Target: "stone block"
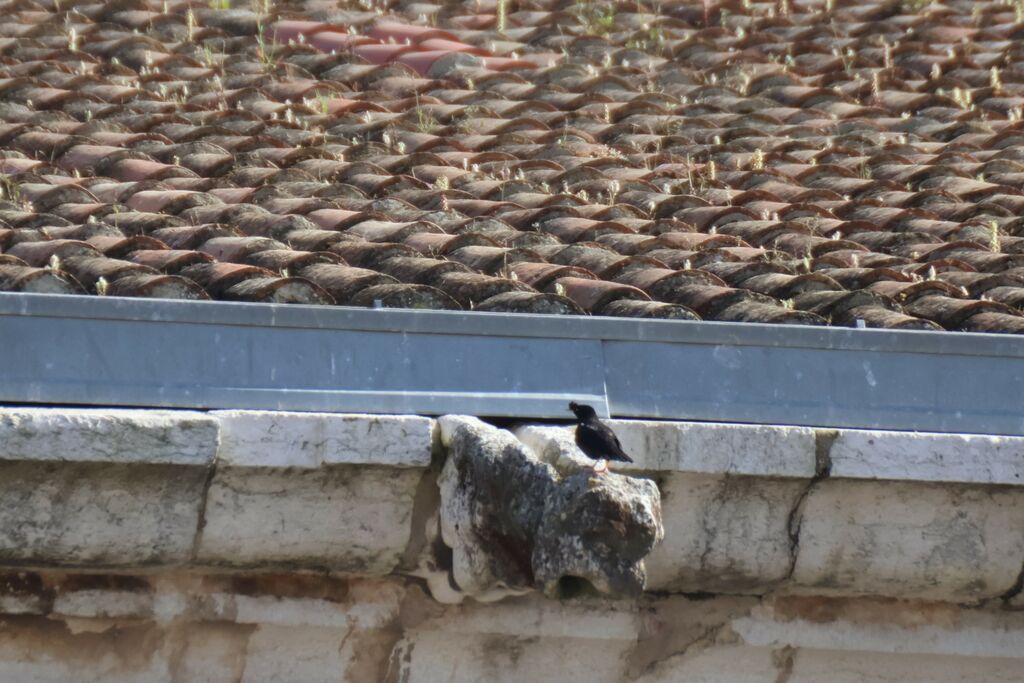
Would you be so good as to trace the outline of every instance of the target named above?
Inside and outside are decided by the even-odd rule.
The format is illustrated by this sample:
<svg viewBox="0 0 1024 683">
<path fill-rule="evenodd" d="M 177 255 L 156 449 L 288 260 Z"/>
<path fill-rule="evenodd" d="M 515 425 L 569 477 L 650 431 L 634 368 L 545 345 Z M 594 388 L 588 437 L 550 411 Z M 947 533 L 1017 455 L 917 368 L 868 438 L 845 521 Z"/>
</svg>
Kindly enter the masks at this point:
<svg viewBox="0 0 1024 683">
<path fill-rule="evenodd" d="M 201 564 L 242 567 L 323 569 L 371 575 L 388 573 L 397 565 L 409 539 L 414 498 L 423 471 L 419 469 L 347 465 L 318 468 L 314 470 L 299 469 L 219 467 L 209 487 L 204 528 L 201 534 L 197 560 Z"/>
<path fill-rule="evenodd" d="M 315 468 L 325 464 L 368 464 L 398 467 L 423 467 L 430 464 L 432 450 L 434 420 L 416 416 L 388 416 L 264 411 L 216 411 L 212 414 L 220 421 L 221 435 L 220 462 L 237 466 L 258 466 Z"/>
<path fill-rule="evenodd" d="M 1024 558 L 1024 489 L 954 486 L 933 483 L 842 480 L 831 479 L 816 485 L 805 500 L 801 515 L 799 544 L 793 578 L 796 590 L 802 588 L 824 593 L 858 594 L 968 602 L 1004 595 L 1017 580 Z"/>
<path fill-rule="evenodd" d="M 1020 659 L 979 658 L 942 655 L 908 655 L 900 653 L 887 653 L 828 650 L 801 650 L 796 652 L 792 674 L 787 680 L 791 683 L 863 683 L 868 680 L 874 683 L 966 683 L 970 682 L 1001 683 L 1020 683 L 1022 664 Z"/>
<path fill-rule="evenodd" d="M 60 592 L 54 597 L 52 613 L 68 617 L 103 618 L 151 618 L 153 614 L 153 595 L 148 592 L 117 590 L 92 589 Z"/>
<path fill-rule="evenodd" d="M 259 625 L 249 638 L 245 653 L 245 667 L 240 683 L 338 683 L 346 680 L 345 671 L 347 662 L 342 651 L 345 638 L 349 632 L 348 628 L 304 627 L 285 627 L 273 625 Z"/>
<path fill-rule="evenodd" d="M 189 411 L 52 408 L 19 408 L 0 408 L 0 461 L 45 460 L 68 462 L 91 462 L 206 465 L 212 461 L 217 451 L 219 430 L 217 420 L 203 413 Z"/>
<path fill-rule="evenodd" d="M 617 434 L 626 453 L 631 455 L 636 463 L 615 466 L 622 469 L 695 472 L 718 474 L 808 478 L 815 475 L 816 445 L 815 430 L 805 427 L 632 420 L 608 420 L 609 424 Z"/>
<path fill-rule="evenodd" d="M 200 506 L 207 468 L 172 465 L 147 466 L 97 463 L 37 462 L 0 462 L 0 563 L 15 566 L 81 566 L 126 567 L 185 563 L 189 560 L 198 523 Z"/>
<path fill-rule="evenodd" d="M 648 590 L 695 592 L 743 593 L 764 592 L 786 578 L 791 562 L 788 531 L 789 515 L 808 483 L 802 480 L 671 472 L 659 478 L 662 492 L 662 512 L 665 537 L 647 559 Z"/>
<path fill-rule="evenodd" d="M 560 683 L 619 683 L 624 680 L 625 661 L 633 643 L 621 640 L 574 638 L 569 633 L 561 637 L 525 638 L 506 635 L 500 631 L 462 634 L 457 638 L 435 631 L 423 630 L 399 644 L 398 656 L 393 659 L 400 665 L 398 680 L 410 683 L 479 683 L 485 681 L 505 683 L 533 683 L 556 680 Z"/>
<path fill-rule="evenodd" d="M 850 478 L 1024 485 L 1024 437 L 855 430 L 840 430 L 830 450 L 832 476 Z"/>
</svg>

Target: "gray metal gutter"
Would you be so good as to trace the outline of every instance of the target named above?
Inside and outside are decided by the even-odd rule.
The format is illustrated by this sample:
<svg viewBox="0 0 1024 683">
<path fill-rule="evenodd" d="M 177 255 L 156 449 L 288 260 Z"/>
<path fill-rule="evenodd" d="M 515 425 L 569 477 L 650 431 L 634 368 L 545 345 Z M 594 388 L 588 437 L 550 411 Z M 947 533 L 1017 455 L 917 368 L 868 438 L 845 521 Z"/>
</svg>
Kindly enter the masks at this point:
<svg viewBox="0 0 1024 683">
<path fill-rule="evenodd" d="M 1024 435 L 1024 338 L 1014 336 L 700 322 L 208 302 L 0 293 L 1 402 L 200 408 L 235 408 L 344 412 L 440 414 L 450 412 L 513 417 L 566 417 L 568 400 L 587 401 L 616 416 L 863 428 Z"/>
</svg>

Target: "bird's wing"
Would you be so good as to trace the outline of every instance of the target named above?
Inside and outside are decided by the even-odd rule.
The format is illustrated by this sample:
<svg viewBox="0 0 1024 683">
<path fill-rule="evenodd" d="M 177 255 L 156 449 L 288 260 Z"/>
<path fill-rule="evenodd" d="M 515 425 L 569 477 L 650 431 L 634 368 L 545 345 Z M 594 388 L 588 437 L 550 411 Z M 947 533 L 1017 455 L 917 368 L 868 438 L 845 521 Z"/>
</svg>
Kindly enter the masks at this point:
<svg viewBox="0 0 1024 683">
<path fill-rule="evenodd" d="M 577 442 L 581 449 L 590 457 L 594 459 L 608 459 L 621 461 L 632 462 L 631 458 L 625 454 L 617 437 L 611 429 L 599 421 L 589 421 L 579 425 L 577 432 Z"/>
<path fill-rule="evenodd" d="M 617 436 L 610 428 L 602 424 L 603 429 L 606 430 L 611 439 L 614 450 L 614 459 L 627 462 L 633 462 L 632 458 L 625 453 Z"/>
</svg>

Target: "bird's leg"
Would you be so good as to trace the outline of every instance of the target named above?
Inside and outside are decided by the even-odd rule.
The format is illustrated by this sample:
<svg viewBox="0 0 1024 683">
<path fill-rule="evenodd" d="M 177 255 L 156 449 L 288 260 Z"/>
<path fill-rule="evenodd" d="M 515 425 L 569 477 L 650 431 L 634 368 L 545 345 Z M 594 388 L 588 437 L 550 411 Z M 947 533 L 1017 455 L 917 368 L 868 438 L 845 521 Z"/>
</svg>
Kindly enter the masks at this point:
<svg viewBox="0 0 1024 683">
<path fill-rule="evenodd" d="M 609 469 L 607 460 L 602 459 L 595 462 L 593 469 L 594 473 L 603 475 L 608 473 Z"/>
</svg>

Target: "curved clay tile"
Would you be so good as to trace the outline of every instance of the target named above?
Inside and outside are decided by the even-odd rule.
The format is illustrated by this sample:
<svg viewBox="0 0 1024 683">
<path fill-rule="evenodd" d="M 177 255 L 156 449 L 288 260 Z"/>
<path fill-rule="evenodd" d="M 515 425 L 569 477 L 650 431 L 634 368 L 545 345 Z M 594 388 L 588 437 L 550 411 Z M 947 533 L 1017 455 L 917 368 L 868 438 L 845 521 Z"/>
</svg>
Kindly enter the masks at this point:
<svg viewBox="0 0 1024 683">
<path fill-rule="evenodd" d="M 478 273 L 453 271 L 444 273 L 433 281 L 433 285 L 453 298 L 464 308 L 468 310 L 474 308 L 476 304 L 498 295 L 510 292 L 535 292 L 535 290 L 524 283 L 504 277 L 496 277 Z"/>
<path fill-rule="evenodd" d="M 395 278 L 369 269 L 353 267 L 340 264 L 312 264 L 301 268 L 296 273 L 302 277 L 315 283 L 329 293 L 338 304 L 347 305 L 356 294 L 367 288 L 381 285 L 394 284 L 398 282 Z"/>
<path fill-rule="evenodd" d="M 634 287 L 617 283 L 570 276 L 559 278 L 548 285 L 545 289 L 550 293 L 557 293 L 565 295 L 586 311 L 599 314 L 604 306 L 614 301 L 622 299 L 649 300 L 648 295 Z"/>
<path fill-rule="evenodd" d="M 99 256 L 75 256 L 61 260 L 61 269 L 66 271 L 70 274 L 88 291 L 94 290 L 101 277 L 109 282 L 113 282 L 122 277 L 137 275 L 156 274 L 155 270 L 143 265 L 133 262 Z"/>
<path fill-rule="evenodd" d="M 194 300 L 203 300 L 209 298 L 205 291 L 195 283 L 188 279 L 172 275 L 160 275 L 144 273 L 140 274 L 125 275 L 111 282 L 107 289 L 107 295 L 115 296 Z"/>
<path fill-rule="evenodd" d="M 82 292 L 82 288 L 70 274 L 55 271 L 51 269 L 12 264 L 0 262 L 0 291 L 51 294 L 76 294 Z"/>
<path fill-rule="evenodd" d="M 448 259 L 462 263 L 474 270 L 489 275 L 496 275 L 503 271 L 507 273 L 510 265 L 521 262 L 536 263 L 545 260 L 535 250 L 523 248 L 513 248 L 493 246 L 474 246 L 460 247 L 446 255 Z"/>
<path fill-rule="evenodd" d="M 903 306 L 908 313 L 916 316 L 931 320 L 941 325 L 947 329 L 960 329 L 967 319 L 982 312 L 989 313 L 995 313 L 1011 316 L 1020 316 L 1016 310 L 1007 305 L 989 301 L 980 301 L 965 299 L 956 299 L 940 295 L 931 295 L 917 298 Z"/>
<path fill-rule="evenodd" d="M 1024 318 L 1016 315 L 1010 315 L 994 311 L 982 311 L 971 316 L 961 323 L 960 328 L 965 331 L 999 333 L 1012 333 L 1019 334 L 1024 333 Z"/>
<path fill-rule="evenodd" d="M 123 258 L 130 253 L 139 250 L 164 250 L 168 248 L 165 244 L 155 238 L 139 235 L 128 237 L 121 235 L 104 234 L 91 237 L 87 239 L 87 243 L 95 247 L 104 255 L 110 258 Z"/>
<path fill-rule="evenodd" d="M 436 288 L 425 285 L 407 284 L 385 284 L 372 286 L 362 290 L 351 298 L 347 305 L 367 307 L 433 309 L 461 310 L 459 304 L 449 296 Z"/>
<path fill-rule="evenodd" d="M 474 310 L 485 312 L 524 313 L 562 315 L 583 314 L 584 312 L 580 307 L 566 297 L 554 294 L 514 291 L 495 295 L 475 305 Z"/>
<path fill-rule="evenodd" d="M 51 240 L 47 241 L 19 242 L 6 249 L 6 254 L 19 258 L 30 266 L 42 267 L 52 263 L 54 258 L 58 259 L 58 263 L 62 263 L 70 258 L 79 257 L 92 257 L 99 256 L 100 252 L 93 246 L 83 241 L 71 240 Z"/>
<path fill-rule="evenodd" d="M 714 320 L 733 322 L 747 322 L 773 324 L 827 325 L 827 320 L 815 314 L 806 311 L 794 310 L 781 306 L 749 300 L 741 300 L 715 314 Z"/>
<path fill-rule="evenodd" d="M 397 257 L 419 257 L 419 253 L 410 247 L 402 244 L 360 241 L 354 241 L 338 242 L 330 247 L 330 251 L 339 255 L 348 263 L 354 266 L 365 268 L 376 268 L 385 260 Z"/>
</svg>

